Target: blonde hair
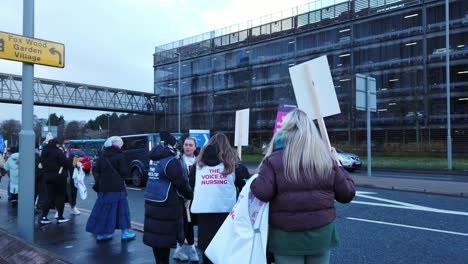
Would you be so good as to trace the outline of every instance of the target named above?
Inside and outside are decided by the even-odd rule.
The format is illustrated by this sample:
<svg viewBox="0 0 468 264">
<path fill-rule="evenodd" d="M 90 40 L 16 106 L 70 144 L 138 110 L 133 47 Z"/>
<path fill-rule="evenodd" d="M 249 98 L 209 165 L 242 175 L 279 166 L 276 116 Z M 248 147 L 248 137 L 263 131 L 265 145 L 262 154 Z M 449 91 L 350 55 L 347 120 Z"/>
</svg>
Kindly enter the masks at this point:
<svg viewBox="0 0 468 264">
<path fill-rule="evenodd" d="M 284 174 L 287 180 L 298 183 L 301 182 L 311 182 L 315 179 L 314 174 L 321 180 L 327 179 L 331 174 L 333 167 L 333 163 L 330 152 L 321 138 L 315 125 L 309 119 L 306 113 L 299 109 L 296 109 L 286 115 L 283 121 L 282 127 L 272 139 L 269 146 L 266 154 L 264 160 L 273 152 L 277 135 L 282 135 L 281 140 L 284 147 L 283 159 L 284 165 Z M 303 176 L 301 172 L 305 174 Z"/>
<path fill-rule="evenodd" d="M 219 160 L 223 163 L 224 167 L 223 174 L 229 174 L 235 171 L 236 164 L 240 161 L 236 151 L 232 148 L 226 135 L 222 133 L 218 133 L 212 136 L 206 145 L 202 148 L 198 157 L 197 158 L 197 163 L 201 168 L 205 165 L 203 162 L 203 158 L 205 151 L 206 147 L 211 145 L 217 148 L 218 153 L 217 155 Z"/>
</svg>

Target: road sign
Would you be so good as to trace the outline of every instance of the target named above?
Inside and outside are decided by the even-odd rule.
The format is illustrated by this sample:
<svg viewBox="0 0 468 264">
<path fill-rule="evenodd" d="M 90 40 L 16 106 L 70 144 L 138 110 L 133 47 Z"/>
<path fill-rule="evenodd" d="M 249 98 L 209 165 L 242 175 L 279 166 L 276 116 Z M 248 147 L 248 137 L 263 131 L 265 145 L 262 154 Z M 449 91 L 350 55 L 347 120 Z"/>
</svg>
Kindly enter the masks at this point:
<svg viewBox="0 0 468 264">
<path fill-rule="evenodd" d="M 4 32 L 0 32 L 0 58 L 17 61 L 63 68 L 65 65 L 65 48 L 64 44 L 44 40 L 33 38 L 31 38 Z"/>
<path fill-rule="evenodd" d="M 201 148 L 202 147 L 207 144 L 208 140 L 209 142 L 210 134 L 210 130 L 202 130 L 196 129 L 198 130 L 190 129 L 189 132 L 189 137 L 192 137 L 196 139 L 197 147 Z"/>
<path fill-rule="evenodd" d="M 356 109 L 359 110 L 366 111 L 367 104 L 366 101 L 366 93 L 369 92 L 368 104 L 371 112 L 377 112 L 376 99 L 376 82 L 375 78 L 367 76 L 360 74 L 356 74 Z"/>
<path fill-rule="evenodd" d="M 49 133 L 52 137 L 56 138 L 58 134 L 57 131 L 58 131 L 58 127 L 56 126 L 43 126 L 42 129 L 41 136 L 42 138 L 46 138 Z"/>
</svg>

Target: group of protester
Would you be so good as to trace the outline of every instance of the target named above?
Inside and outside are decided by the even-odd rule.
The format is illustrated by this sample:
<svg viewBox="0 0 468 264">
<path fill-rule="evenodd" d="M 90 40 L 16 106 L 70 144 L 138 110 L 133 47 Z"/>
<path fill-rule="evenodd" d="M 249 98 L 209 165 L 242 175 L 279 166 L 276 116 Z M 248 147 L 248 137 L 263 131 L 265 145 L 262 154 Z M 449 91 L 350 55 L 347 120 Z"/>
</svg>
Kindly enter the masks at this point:
<svg viewBox="0 0 468 264">
<path fill-rule="evenodd" d="M 258 175 L 250 184 L 250 191 L 257 199 L 269 203 L 268 254 L 274 255 L 275 263 L 329 263 L 331 249 L 339 243 L 334 220 L 336 216 L 334 201 L 348 204 L 355 196 L 354 182 L 350 176 L 341 166 L 335 149 L 327 147 L 320 137 L 318 130 L 303 111 L 296 109 L 288 114 L 283 121 L 282 127 L 272 138 L 258 171 Z M 207 248 L 236 203 L 240 191 L 251 176 L 224 134 L 216 133 L 200 150 L 199 155 L 195 157 L 196 141 L 193 137 L 185 139 L 181 155 L 175 138 L 166 131 L 160 132 L 161 142 L 152 149 L 149 155 L 150 161 L 147 186 L 144 194 L 145 210 L 143 242 L 152 248 L 156 262 L 160 264 L 169 262 L 171 248 L 175 248 L 173 259 L 199 261 L 194 236 L 194 225 L 198 226 L 198 248 L 202 253 L 203 263 L 212 263 L 204 253 Z M 129 231 L 131 223 L 125 183 L 125 179 L 129 171 L 122 150 L 123 142 L 120 137 L 114 136 L 106 140 L 105 147 L 95 165 L 94 173 L 95 181 L 94 189 L 98 196 L 86 226 L 86 231 L 95 234 L 98 241 L 111 239 L 116 229 L 122 230 L 121 240 L 132 240 L 137 236 Z M 57 207 L 59 221 L 64 220 L 63 213 L 65 177 L 61 177 L 60 168 L 68 169 L 73 167 L 59 148 L 59 142 L 53 139 L 49 141 L 40 158 L 43 173 L 46 180 L 48 201 L 43 210 L 42 223 L 48 221 L 47 216 L 51 203 Z M 188 257 L 181 249 L 186 240 L 189 245 Z M 10 188 L 17 188 L 13 183 Z"/>
<path fill-rule="evenodd" d="M 71 157 L 69 151 L 65 150 L 57 139 L 48 136 L 44 142 L 40 145 L 36 144 L 35 161 L 35 183 L 35 192 L 34 199 L 36 208 L 36 212 L 42 214 L 38 222 L 41 224 L 47 224 L 52 223 L 48 218 L 49 209 L 57 209 L 54 218 L 57 219 L 57 223 L 64 223 L 69 221 L 63 215 L 65 202 L 69 203 L 71 207 L 71 214 L 79 215 L 80 211 L 76 207 L 77 190 L 73 183 L 72 177 L 74 168 L 81 165 L 78 161 L 76 157 Z M 18 202 L 19 186 L 19 148 L 14 146 L 9 148 L 6 157 L 0 152 L 0 176 L 8 176 L 9 180 L 7 186 L 8 198 L 12 206 L 16 206 Z"/>
<path fill-rule="evenodd" d="M 355 192 L 354 182 L 350 176 L 341 166 L 335 148 L 329 149 L 322 140 L 316 127 L 302 110 L 294 110 L 285 117 L 282 128 L 273 136 L 266 154 L 260 166 L 258 175 L 250 185 L 250 190 L 259 200 L 269 203 L 268 253 L 274 256 L 275 263 L 329 263 L 331 249 L 339 243 L 335 225 L 335 212 L 334 201 L 348 203 L 354 198 Z M 198 224 L 198 248 L 202 253 L 203 263 L 212 263 L 204 253 L 215 235 L 236 203 L 237 198 L 247 179 L 251 176 L 224 134 L 218 132 L 201 149 L 199 155 L 195 158 L 196 140 L 188 137 L 184 142 L 182 156 L 178 151 L 175 137 L 164 131 L 160 133 L 161 142 L 150 151 L 150 166 L 145 194 L 145 213 L 143 242 L 152 248 L 157 264 L 169 263 L 170 249 L 175 248 L 173 259 L 199 261 L 194 242 L 193 226 Z M 113 197 L 110 193 L 100 193 L 87 227 L 88 231 L 98 235 L 97 240 L 111 238 L 115 228 L 126 230 L 130 227 L 130 219 L 123 178 L 108 191 L 118 192 Z M 100 189 L 112 180 L 103 178 L 113 174 L 112 166 L 122 175 L 127 172 L 120 149 L 122 145 L 121 138 L 113 137 L 100 160 L 98 180 Z M 107 219 L 103 215 L 112 215 L 116 224 L 105 227 L 101 219 Z M 189 245 L 189 256 L 182 252 L 181 248 L 186 240 Z M 108 210 L 114 213 L 104 213 Z"/>
</svg>

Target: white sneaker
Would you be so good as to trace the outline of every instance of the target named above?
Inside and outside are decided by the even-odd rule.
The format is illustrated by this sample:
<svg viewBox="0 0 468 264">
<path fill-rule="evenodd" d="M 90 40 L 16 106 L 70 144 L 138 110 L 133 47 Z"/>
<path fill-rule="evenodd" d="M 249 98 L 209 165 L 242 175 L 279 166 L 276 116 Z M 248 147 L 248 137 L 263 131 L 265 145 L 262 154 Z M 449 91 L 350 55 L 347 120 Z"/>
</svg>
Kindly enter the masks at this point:
<svg viewBox="0 0 468 264">
<path fill-rule="evenodd" d="M 189 251 L 188 256 L 190 261 L 197 262 L 199 261 L 199 257 L 197 251 L 195 247 L 195 245 L 191 245 L 190 247 L 189 245 Z"/>
<path fill-rule="evenodd" d="M 71 209 L 71 213 L 74 215 L 80 215 L 80 212 L 76 207 L 72 207 Z"/>
<path fill-rule="evenodd" d="M 69 219 L 65 218 L 61 218 L 60 220 L 60 218 L 56 221 L 59 223 L 65 223 L 69 221 Z"/>
<path fill-rule="evenodd" d="M 174 259 L 182 261 L 187 261 L 189 259 L 187 255 L 182 251 L 182 247 L 178 244 L 177 243 L 177 247 L 174 253 L 173 258 Z"/>
<path fill-rule="evenodd" d="M 49 224 L 52 222 L 50 220 L 45 217 L 42 217 L 39 222 L 41 224 Z"/>
<path fill-rule="evenodd" d="M 58 212 L 57 210 L 54 216 L 55 219 L 58 219 Z"/>
</svg>

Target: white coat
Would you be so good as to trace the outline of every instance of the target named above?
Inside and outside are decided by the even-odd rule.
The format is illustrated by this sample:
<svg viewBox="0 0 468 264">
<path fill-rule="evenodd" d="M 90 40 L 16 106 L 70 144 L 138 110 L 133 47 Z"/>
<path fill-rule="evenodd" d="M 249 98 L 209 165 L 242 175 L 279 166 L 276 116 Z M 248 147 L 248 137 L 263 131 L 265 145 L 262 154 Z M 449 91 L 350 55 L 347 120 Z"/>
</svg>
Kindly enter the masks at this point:
<svg viewBox="0 0 468 264">
<path fill-rule="evenodd" d="M 8 159 L 5 164 L 4 168 L 8 173 L 9 171 L 9 177 L 10 193 L 15 194 L 19 193 L 18 192 L 19 182 L 19 153 L 13 153 Z"/>
</svg>

